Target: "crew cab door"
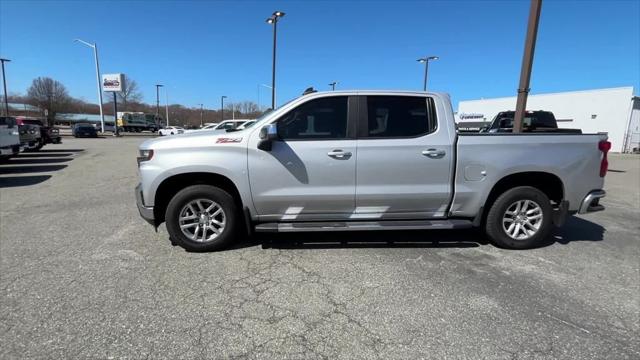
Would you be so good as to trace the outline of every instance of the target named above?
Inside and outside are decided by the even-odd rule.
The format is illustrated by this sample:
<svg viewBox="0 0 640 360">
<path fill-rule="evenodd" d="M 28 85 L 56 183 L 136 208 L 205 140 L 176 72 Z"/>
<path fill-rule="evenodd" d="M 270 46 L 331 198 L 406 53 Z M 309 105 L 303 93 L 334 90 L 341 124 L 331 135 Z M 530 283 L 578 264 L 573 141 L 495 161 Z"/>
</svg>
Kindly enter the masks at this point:
<svg viewBox="0 0 640 360">
<path fill-rule="evenodd" d="M 357 98 L 345 96 L 314 97 L 295 107 L 274 121 L 278 129 L 278 140 L 272 142 L 272 147 L 270 151 L 261 150 L 256 147 L 259 131 L 254 131 L 248 146 L 248 163 L 249 179 L 254 206 L 261 220 L 290 220 L 342 219 L 347 217 L 353 212 L 355 205 L 355 189 L 356 147 L 354 124 Z"/>
<path fill-rule="evenodd" d="M 359 113 L 357 151 L 358 161 L 356 175 L 356 211 L 354 217 L 362 219 L 371 218 L 399 218 L 410 219 L 435 218 L 444 217 L 449 203 L 452 189 L 453 143 L 446 126 L 438 127 L 436 103 L 432 97 L 419 95 L 394 95 L 392 96 L 362 96 L 359 100 Z"/>
</svg>

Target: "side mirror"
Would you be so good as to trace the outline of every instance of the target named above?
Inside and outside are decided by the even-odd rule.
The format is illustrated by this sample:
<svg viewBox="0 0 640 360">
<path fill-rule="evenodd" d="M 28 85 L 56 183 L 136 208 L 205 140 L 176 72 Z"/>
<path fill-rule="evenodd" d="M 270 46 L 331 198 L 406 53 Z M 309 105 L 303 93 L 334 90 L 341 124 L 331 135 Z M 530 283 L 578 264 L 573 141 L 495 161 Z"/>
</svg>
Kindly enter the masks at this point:
<svg viewBox="0 0 640 360">
<path fill-rule="evenodd" d="M 258 149 L 265 151 L 271 151 L 273 141 L 278 140 L 278 136 L 277 125 L 274 123 L 263 126 L 260 130 L 259 135 L 260 141 L 258 144 Z"/>
</svg>

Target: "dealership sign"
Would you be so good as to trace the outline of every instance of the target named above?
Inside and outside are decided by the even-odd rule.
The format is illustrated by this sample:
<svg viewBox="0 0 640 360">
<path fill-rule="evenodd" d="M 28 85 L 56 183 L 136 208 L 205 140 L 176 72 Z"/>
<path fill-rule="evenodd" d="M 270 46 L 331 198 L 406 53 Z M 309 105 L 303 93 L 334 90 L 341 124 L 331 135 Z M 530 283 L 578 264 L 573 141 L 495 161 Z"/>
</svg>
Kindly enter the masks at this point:
<svg viewBox="0 0 640 360">
<path fill-rule="evenodd" d="M 103 74 L 102 79 L 102 85 L 103 91 L 110 92 L 119 92 L 123 91 L 124 85 L 124 75 L 120 73 L 118 74 Z"/>
<path fill-rule="evenodd" d="M 482 119 L 484 118 L 484 114 L 474 113 L 462 113 L 458 115 L 461 120 L 476 119 Z"/>
</svg>

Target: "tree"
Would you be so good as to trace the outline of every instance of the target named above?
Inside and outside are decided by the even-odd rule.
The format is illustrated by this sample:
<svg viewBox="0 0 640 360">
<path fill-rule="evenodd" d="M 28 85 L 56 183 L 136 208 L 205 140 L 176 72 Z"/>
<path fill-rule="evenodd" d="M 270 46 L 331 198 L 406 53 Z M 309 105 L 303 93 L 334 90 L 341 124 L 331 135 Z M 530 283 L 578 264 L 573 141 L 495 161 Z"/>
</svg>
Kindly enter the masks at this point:
<svg viewBox="0 0 640 360">
<path fill-rule="evenodd" d="M 118 103 L 120 104 L 120 108 L 124 111 L 130 111 L 128 104 L 138 104 L 142 102 L 143 96 L 138 87 L 137 82 L 126 75 L 123 75 L 124 79 L 124 86 L 123 91 L 116 93 Z M 112 101 L 114 95 L 110 92 L 105 92 L 103 96 L 108 101 Z"/>
<path fill-rule="evenodd" d="M 27 92 L 27 96 L 33 104 L 34 104 L 44 111 L 46 110 L 48 126 L 54 125 L 53 124 L 56 114 L 62 110 L 70 104 L 71 98 L 63 84 L 53 79 L 46 77 L 39 77 L 34 79 L 30 87 Z"/>
</svg>

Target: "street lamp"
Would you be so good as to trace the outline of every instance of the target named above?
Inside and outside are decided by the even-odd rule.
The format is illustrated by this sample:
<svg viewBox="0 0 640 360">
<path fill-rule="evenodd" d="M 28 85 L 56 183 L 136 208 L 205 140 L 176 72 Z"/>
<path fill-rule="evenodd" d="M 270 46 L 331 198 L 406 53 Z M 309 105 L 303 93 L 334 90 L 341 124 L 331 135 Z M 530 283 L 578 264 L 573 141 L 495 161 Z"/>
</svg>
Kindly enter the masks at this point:
<svg viewBox="0 0 640 360">
<path fill-rule="evenodd" d="M 224 121 L 224 99 L 228 97 L 226 96 L 221 96 L 221 122 Z"/>
<path fill-rule="evenodd" d="M 9 116 L 8 98 L 7 94 L 6 77 L 4 65 L 5 62 L 10 62 L 11 60 L 3 58 L 0 58 L 0 61 L 2 65 L 2 73 L 3 81 L 4 93 L 5 113 L 6 116 Z"/>
<path fill-rule="evenodd" d="M 273 47 L 272 70 L 272 86 L 271 84 L 272 95 L 271 108 L 275 110 L 275 102 L 276 104 L 275 95 L 275 91 L 276 87 L 275 84 L 276 62 L 276 46 L 277 26 L 278 20 L 286 14 L 280 11 L 275 11 L 272 16 L 265 20 L 267 23 L 273 25 Z"/>
<path fill-rule="evenodd" d="M 101 85 L 99 65 L 97 44 L 92 44 L 82 40 L 78 39 L 74 39 L 75 42 L 78 42 L 87 46 L 93 48 L 94 54 L 95 63 L 98 95 L 100 111 L 101 123 L 101 132 L 105 132 L 104 124 L 103 103 Z M 117 128 L 117 120 L 115 124 Z M 114 119 L 118 116 L 116 115 Z"/>
<path fill-rule="evenodd" d="M 428 68 L 428 64 L 430 60 L 437 60 L 440 58 L 437 56 L 429 56 L 423 58 L 417 59 L 418 62 L 426 64 L 425 65 L 424 82 L 423 86 L 423 90 L 426 91 L 427 87 L 427 78 Z"/>
<path fill-rule="evenodd" d="M 196 104 L 200 106 L 200 111 L 201 123 L 201 127 L 203 127 L 203 104 Z"/>
<path fill-rule="evenodd" d="M 327 84 L 332 87 L 332 91 L 335 91 L 335 87 L 338 82 L 336 81 L 332 81 L 334 82 Z"/>
<path fill-rule="evenodd" d="M 156 116 L 155 121 L 156 125 L 159 125 L 158 121 L 159 117 L 159 88 L 165 86 L 161 84 L 157 84 L 155 85 L 156 89 L 156 97 L 157 101 L 156 108 Z"/>
</svg>

